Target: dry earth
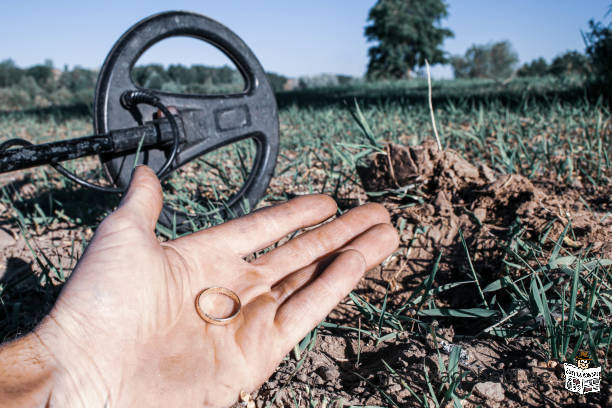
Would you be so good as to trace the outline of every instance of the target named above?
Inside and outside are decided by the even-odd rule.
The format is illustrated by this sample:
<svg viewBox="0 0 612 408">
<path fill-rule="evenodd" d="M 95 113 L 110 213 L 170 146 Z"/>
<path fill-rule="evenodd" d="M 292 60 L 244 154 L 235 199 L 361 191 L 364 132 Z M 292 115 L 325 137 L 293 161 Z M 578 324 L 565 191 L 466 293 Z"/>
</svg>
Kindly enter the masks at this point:
<svg viewBox="0 0 612 408">
<path fill-rule="evenodd" d="M 484 165 L 474 166 L 451 151 L 440 152 L 433 142 L 411 147 L 388 144 L 387 153 L 373 157 L 371 165 L 357 170 L 365 188 L 354 192 L 355 202 L 364 201 L 366 191 L 396 190 L 394 194 L 373 198 L 384 203 L 401 233 L 401 249 L 380 267 L 369 272 L 355 292 L 379 307 L 387 293 L 389 308 L 402 304 L 431 270 L 434 258 L 442 252 L 437 285 L 467 279 L 465 250 L 460 243 L 459 230 L 463 234 L 483 286 L 501 277 L 503 250 L 500 244 L 518 218 L 526 230 L 526 238 L 537 239 L 544 229 L 550 228 L 548 250 L 570 220 L 573 229 L 562 244 L 573 250 L 582 248 L 601 258 L 612 258 L 612 217 L 604 217 L 612 208 L 610 185 L 597 188 L 587 185 L 564 186 L 551 179 L 530 180 L 518 175 L 498 175 Z M 425 366 L 434 387 L 441 382 L 437 356 L 446 361 L 452 345 L 460 345 L 464 351 L 460 364 L 462 370 L 471 372 L 456 392 L 460 395 L 470 395 L 463 406 L 521 407 L 526 406 L 611 406 L 610 382 L 604 379 L 601 393 L 579 396 L 564 389 L 562 365 L 555 361 L 547 361 L 545 349 L 536 337 L 527 337 L 505 340 L 478 335 L 484 327 L 476 318 L 464 324 L 442 319 L 435 326 L 442 335 L 435 338 L 421 326 L 413 324 L 388 340 L 378 342 L 353 330 L 321 328 L 310 348 L 300 356 L 289 355 L 268 382 L 255 395 L 257 407 L 272 403 L 281 406 L 339 406 L 343 405 L 419 406 L 417 400 L 403 384 L 407 384 L 420 396 L 427 394 Z M 81 243 L 87 242 L 93 232 L 87 225 L 76 226 L 70 220 L 78 215 L 96 220 L 104 215 L 108 204 L 79 198 L 80 207 L 87 207 L 87 214 L 73 209 L 67 220 L 31 230 L 32 239 L 26 241 L 16 225 L 14 209 L 0 206 L 0 251 L 5 262 L 0 268 L 0 282 L 4 287 L 9 283 L 19 290 L 6 298 L 21 321 L 28 322 L 6 336 L 11 337 L 30 327 L 49 309 L 57 292 L 57 278 L 40 275 L 33 253 L 43 254 L 67 275 L 74 266 L 72 259 L 82 251 Z M 448 291 L 438 300 L 439 305 L 453 308 L 472 307 L 478 295 L 475 286 Z M 332 313 L 327 321 L 357 328 L 362 321 L 348 300 Z M 12 179 L 13 191 L 35 204 L 41 199 L 30 178 Z M 271 190 L 291 183 L 274 180 Z M 72 191 L 61 194 L 79 194 Z"/>
<path fill-rule="evenodd" d="M 517 218 L 526 227 L 528 239 L 536 239 L 545 227 L 550 226 L 548 250 L 571 219 L 574 235 L 563 240 L 565 247 L 573 249 L 590 247 L 592 253 L 605 258 L 612 257 L 612 218 L 599 222 L 612 208 L 610 187 L 566 187 L 545 179 L 531 181 L 520 175 L 498 175 L 484 165 L 474 166 L 451 151 L 439 151 L 433 142 L 417 146 L 406 147 L 390 144 L 386 154 L 376 154 L 369 166 L 358 169 L 366 191 L 398 190 L 403 186 L 412 186 L 406 192 L 422 198 L 422 204 L 406 205 L 411 199 L 384 196 L 379 198 L 392 213 L 395 226 L 404 225 L 401 249 L 382 266 L 369 272 L 355 292 L 379 307 L 387 293 L 389 304 L 400 305 L 431 270 L 434 257 L 442 251 L 438 284 L 470 279 L 465 271 L 466 257 L 458 235 L 461 229 L 470 250 L 474 267 L 481 274 L 481 287 L 501 277 L 503 253 L 501 243 Z M 461 369 L 470 372 L 459 388 L 458 395 L 471 395 L 462 405 L 466 407 L 583 406 L 603 407 L 612 405 L 609 380 L 602 381 L 602 393 L 579 396 L 564 389 L 562 363 L 548 359 L 539 339 L 528 337 L 505 340 L 476 335 L 486 326 L 472 319 L 466 325 L 442 321 L 438 327 L 443 336 L 434 340 L 429 332 L 418 326 L 407 327 L 398 337 L 382 342 L 358 336 L 354 331 L 324 330 L 299 367 L 295 356 L 288 358 L 274 376 L 260 389 L 258 402 L 263 406 L 273 398 L 280 406 L 306 406 L 313 402 L 328 402 L 328 406 L 349 405 L 388 406 L 421 406 L 404 384 L 408 384 L 418 396 L 428 395 L 424 367 L 428 367 L 430 379 L 436 388 L 441 382 L 437 356 L 446 362 L 452 345 L 462 346 Z M 454 308 L 473 307 L 478 295 L 473 285 L 467 291 L 464 286 L 449 292 L 440 300 L 441 305 Z M 357 328 L 359 323 L 353 307 L 344 304 L 331 314 L 329 321 Z"/>
</svg>

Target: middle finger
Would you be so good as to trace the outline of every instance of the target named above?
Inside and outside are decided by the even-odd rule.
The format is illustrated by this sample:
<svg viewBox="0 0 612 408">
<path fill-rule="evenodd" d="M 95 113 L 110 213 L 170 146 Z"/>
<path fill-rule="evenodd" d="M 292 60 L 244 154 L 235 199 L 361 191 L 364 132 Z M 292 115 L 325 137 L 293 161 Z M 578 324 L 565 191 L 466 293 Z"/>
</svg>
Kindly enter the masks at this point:
<svg viewBox="0 0 612 408">
<path fill-rule="evenodd" d="M 369 203 L 353 209 L 331 222 L 305 233 L 256 259 L 252 264 L 263 267 L 270 285 L 274 284 L 289 274 L 306 266 L 340 248 L 353 239 L 375 225 L 389 223 L 389 215 L 386 209 L 380 204 Z"/>
</svg>

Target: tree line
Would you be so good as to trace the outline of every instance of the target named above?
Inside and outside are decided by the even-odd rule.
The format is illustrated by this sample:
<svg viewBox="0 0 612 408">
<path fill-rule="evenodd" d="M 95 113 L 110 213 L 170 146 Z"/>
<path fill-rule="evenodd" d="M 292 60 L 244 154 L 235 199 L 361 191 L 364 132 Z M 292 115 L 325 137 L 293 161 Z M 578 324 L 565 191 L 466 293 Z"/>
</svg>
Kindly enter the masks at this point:
<svg viewBox="0 0 612 408">
<path fill-rule="evenodd" d="M 18 67 L 12 59 L 0 61 L 0 109 L 10 110 L 38 106 L 91 104 L 99 71 L 76 66 L 70 70 L 66 65 L 63 70 L 55 68 L 51 60 L 46 60 L 44 63 L 25 68 Z M 200 65 L 185 66 L 176 64 L 165 67 L 159 63 L 134 67 L 132 74 L 132 78 L 137 86 L 171 92 L 201 94 L 215 94 L 241 91 L 244 87 L 244 81 L 241 74 L 235 69 L 229 66 L 215 67 Z M 288 77 L 273 73 L 266 73 L 275 92 L 282 90 Z"/>
<path fill-rule="evenodd" d="M 375 43 L 368 51 L 369 61 L 365 80 L 409 79 L 426 64 L 450 64 L 456 78 L 489 78 L 506 81 L 514 77 L 567 76 L 575 76 L 609 85 L 612 65 L 612 25 L 590 20 L 588 32 L 582 33 L 585 44 L 585 52 L 569 51 L 556 57 L 549 63 L 543 58 L 537 58 L 518 67 L 519 58 L 509 41 L 473 45 L 462 55 L 449 55 L 442 48 L 443 40 L 454 36 L 453 32 L 442 25 L 442 20 L 448 16 L 448 5 L 442 0 L 378 0 L 370 10 L 364 34 L 368 40 Z M 91 104 L 98 71 L 77 67 L 60 70 L 54 67 L 51 60 L 26 68 L 20 68 L 11 59 L 0 61 L 0 110 L 56 105 Z M 135 67 L 132 73 L 134 82 L 141 87 L 179 93 L 212 94 L 238 92 L 244 89 L 244 80 L 239 72 L 231 66 L 215 67 L 200 65 L 184 66 L 180 64 L 168 65 L 151 64 Z M 291 89 L 307 89 L 359 83 L 364 79 L 342 75 L 324 74 L 290 79 L 276 73 L 266 73 L 275 92 Z"/>
<path fill-rule="evenodd" d="M 55 68 L 51 60 L 26 68 L 19 68 L 12 59 L 0 61 L 0 110 L 10 110 L 57 105 L 71 105 L 82 104 L 91 105 L 98 74 L 97 70 L 86 69 L 78 66 L 71 69 L 65 66 L 63 70 Z M 185 66 L 180 64 L 163 65 L 153 64 L 136 66 L 132 71 L 132 79 L 136 85 L 144 88 L 184 94 L 222 94 L 240 92 L 245 88 L 245 82 L 241 74 L 232 66 L 215 67 L 200 65 Z M 279 92 L 284 90 L 303 89 L 338 86 L 358 82 L 358 78 L 345 75 L 329 74 L 321 74 L 290 79 L 283 75 L 268 72 L 266 75 L 274 91 Z"/>
<path fill-rule="evenodd" d="M 542 56 L 518 67 L 519 57 L 509 41 L 501 41 L 482 45 L 472 45 L 463 56 L 451 56 L 450 62 L 453 69 L 455 78 L 480 78 L 507 79 L 514 76 L 525 77 L 540 77 L 548 75 L 561 76 L 568 76 L 575 75 L 584 77 L 590 74 L 592 70 L 589 59 L 586 55 L 576 51 L 569 51 L 557 56 L 549 63 Z"/>
<path fill-rule="evenodd" d="M 585 44 L 585 52 L 569 51 L 556 57 L 549 63 L 542 57 L 518 67 L 519 58 L 509 41 L 473 45 L 462 55 L 449 55 L 441 48 L 445 39 L 455 37 L 451 29 L 442 26 L 442 20 L 448 16 L 448 5 L 442 0 L 378 0 L 369 12 L 367 25 L 364 32 L 367 40 L 375 44 L 368 50 L 369 62 L 366 76 L 371 79 L 407 79 L 413 76 L 415 71 L 425 66 L 425 60 L 432 64 L 451 64 L 455 78 L 482 78 L 505 79 L 515 76 L 539 76 L 552 75 L 561 76 L 574 75 L 587 76 L 592 80 L 610 82 L 610 73 L 612 66 L 612 24 L 589 20 L 589 32 L 582 33 Z M 611 5 L 606 15 L 612 13 Z"/>
</svg>

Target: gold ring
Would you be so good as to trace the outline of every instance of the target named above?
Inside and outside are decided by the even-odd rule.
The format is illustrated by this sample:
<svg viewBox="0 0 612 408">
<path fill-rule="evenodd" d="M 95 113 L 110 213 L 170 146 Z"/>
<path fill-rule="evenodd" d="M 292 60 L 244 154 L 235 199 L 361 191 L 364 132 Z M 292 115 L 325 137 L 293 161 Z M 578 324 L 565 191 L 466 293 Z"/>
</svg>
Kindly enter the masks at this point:
<svg viewBox="0 0 612 408">
<path fill-rule="evenodd" d="M 196 311 L 201 318 L 206 322 L 217 325 L 226 325 L 228 324 L 239 316 L 241 312 L 241 302 L 237 294 L 231 290 L 223 287 L 211 287 L 201 291 L 196 297 L 195 302 Z M 199 300 L 202 295 L 209 295 L 211 294 L 220 294 L 232 299 L 237 307 L 234 313 L 227 317 L 221 318 L 212 316 L 201 309 Z"/>
</svg>

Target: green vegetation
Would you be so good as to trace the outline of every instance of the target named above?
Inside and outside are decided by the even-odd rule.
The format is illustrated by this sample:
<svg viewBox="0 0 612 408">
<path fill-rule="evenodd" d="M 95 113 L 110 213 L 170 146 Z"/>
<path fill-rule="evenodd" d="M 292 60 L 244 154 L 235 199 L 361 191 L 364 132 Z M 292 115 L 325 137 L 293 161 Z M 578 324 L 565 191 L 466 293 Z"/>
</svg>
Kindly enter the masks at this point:
<svg viewBox="0 0 612 408">
<path fill-rule="evenodd" d="M 239 92 L 244 89 L 244 81 L 239 72 L 228 66 L 224 66 L 220 68 L 215 68 L 198 65 L 187 67 L 180 65 L 171 65 L 166 69 L 162 64 L 151 64 L 143 66 L 138 66 L 133 70 L 132 75 L 135 84 L 141 87 L 151 89 L 162 90 L 167 92 L 201 94 L 208 93 L 226 93 Z"/>
<path fill-rule="evenodd" d="M 601 80 L 611 83 L 611 78 L 610 67 L 612 67 L 612 23 L 605 24 L 591 20 L 589 22 L 590 32 L 583 33 L 583 37 L 586 45 L 586 53 L 590 58 L 592 69 L 597 77 Z M 612 6 L 610 6 L 607 15 L 612 12 Z"/>
<path fill-rule="evenodd" d="M 0 110 L 8 111 L 55 106 L 68 106 L 79 105 L 87 110 L 92 105 L 94 90 L 97 78 L 97 71 L 76 67 L 70 70 L 66 67 L 62 71 L 54 67 L 52 61 L 48 60 L 43 64 L 25 68 L 17 67 L 13 61 L 9 59 L 0 62 Z M 165 67 L 160 64 L 150 64 L 135 67 L 132 73 L 135 84 L 141 87 L 177 93 L 208 94 L 217 94 L 239 92 L 244 89 L 244 78 L 233 68 L 228 66 L 214 67 L 195 65 L 188 67 L 178 64 Z M 273 73 L 266 73 L 274 91 L 281 91 L 287 80 L 284 76 Z"/>
<path fill-rule="evenodd" d="M 391 159 L 390 144 L 414 147 L 432 139 L 432 119 L 438 128 L 443 151 L 452 150 L 472 165 L 487 165 L 495 175 L 521 175 L 530 183 L 549 186 L 546 192 L 562 200 L 579 202 L 610 237 L 612 167 L 612 116 L 610 110 L 610 25 L 590 21 L 590 32 L 585 34 L 586 54 L 570 51 L 548 62 L 541 57 L 517 69 L 517 56 L 508 42 L 472 46 L 463 57 L 452 58 L 457 80 L 433 81 L 433 116 L 427 103 L 428 89 L 426 79 L 371 81 L 327 74 L 297 79 L 292 90 L 284 90 L 288 78 L 267 74 L 277 95 L 280 113 L 281 147 L 274 178 L 261 205 L 270 205 L 306 193 L 327 193 L 339 203 L 339 214 L 367 200 L 379 200 L 391 211 L 392 221 L 402 237 L 399 250 L 384 262 L 380 274 L 384 294 L 369 287 L 350 294 L 351 320 L 326 320 L 294 348 L 291 371 L 266 404 L 272 405 L 280 393 L 288 389 L 295 406 L 343 407 L 341 398 L 320 397 L 308 386 L 305 396 L 291 386 L 322 333 L 338 335 L 358 345 L 351 361 L 329 363 L 347 367 L 360 383 L 374 390 L 386 406 L 401 406 L 398 395 L 405 391 L 414 403 L 424 407 L 461 406 L 473 394 L 466 357 L 476 342 L 513 347 L 519 351 L 529 338 L 532 354 L 558 362 L 572 361 L 579 350 L 588 350 L 595 365 L 609 373 L 612 332 L 612 260 L 602 247 L 578 237 L 586 231 L 559 208 L 542 208 L 550 214 L 544 223 L 534 226 L 517 216 L 504 221 L 502 228 L 490 229 L 460 199 L 452 203 L 474 222 L 469 229 L 460 226 L 454 243 L 445 246 L 434 240 L 430 258 L 414 260 L 414 250 L 432 226 L 411 216 L 409 209 L 427 211 L 434 201 L 423 189 L 423 180 L 383 191 L 365 191 L 355 168 L 369 164 L 377 154 Z M 14 272 L 0 279 L 0 339 L 12 338 L 32 326 L 47 312 L 97 226 L 119 201 L 115 196 L 101 195 L 74 185 L 49 168 L 43 167 L 1 176 L 0 223 L 26 243 L 8 258 L 6 267 Z M 97 73 L 82 68 L 58 71 L 50 61 L 22 70 L 9 60 L 0 63 L 0 141 L 16 137 L 40 143 L 92 134 L 90 107 Z M 438 23 L 447 12 L 444 2 L 380 0 L 371 10 L 365 36 L 379 43 L 370 49 L 369 78 L 409 78 L 413 69 L 426 63 L 444 62 L 441 41 L 453 34 Z M 254 160 L 255 144 L 248 138 L 193 161 L 164 181 L 165 202 L 188 213 L 207 213 L 243 186 Z M 233 68 L 152 64 L 135 68 L 133 79 L 138 86 L 178 93 L 236 93 L 245 87 L 242 77 Z M 434 359 L 419 356 L 409 372 L 384 354 L 365 367 L 362 346 L 370 344 L 370 353 L 391 343 L 405 348 L 411 341 L 434 350 Z M 94 157 L 68 162 L 68 169 L 97 182 L 105 178 Z M 497 249 L 493 260 L 473 236 L 481 232 Z M 177 229 L 157 226 L 161 239 L 176 238 Z M 407 263 L 421 261 L 420 272 L 408 276 Z M 217 216 L 208 226 L 225 221 Z"/>
<path fill-rule="evenodd" d="M 609 350 L 612 337 L 611 261 L 608 254 L 592 252 L 588 243 L 578 248 L 565 243 L 575 241 L 574 225 L 555 219 L 534 233 L 518 220 L 497 240 L 503 251 L 498 260 L 501 277 L 491 278 L 491 272 L 473 261 L 478 254 L 469 239 L 456 239 L 464 261 L 454 267 L 450 280 L 439 271 L 449 254 L 440 248 L 424 275 L 418 278 L 400 305 L 388 297 L 352 294 L 349 299 L 359 322 L 325 322 L 317 329 L 380 344 L 397 341 L 407 335 L 433 338 L 439 353 L 434 366 L 422 359 L 418 374 L 406 374 L 390 360 L 382 358 L 376 375 L 401 385 L 422 406 L 461 406 L 461 400 L 470 397 L 472 384 L 465 379 L 469 370 L 460 361 L 465 346 L 451 344 L 442 329 L 452 326 L 474 339 L 513 341 L 525 337 L 537 339 L 537 351 L 557 361 L 570 361 L 579 349 L 588 349 L 595 363 L 609 370 Z M 606 191 L 612 181 L 612 135 L 610 107 L 605 99 L 591 90 L 585 91 L 585 80 L 576 77 L 550 78 L 517 78 L 505 84 L 490 79 L 468 79 L 433 82 L 434 112 L 443 148 L 455 150 L 472 164 L 485 163 L 497 173 L 520 174 L 535 181 L 544 179 L 583 192 L 581 198 L 591 206 L 597 205 L 586 195 L 590 190 Z M 281 128 L 281 150 L 275 176 L 263 203 L 271 204 L 299 194 L 322 192 L 336 198 L 343 212 L 367 198 L 354 168 L 390 142 L 415 146 L 433 137 L 425 80 L 402 81 L 355 84 L 278 93 Z M 22 267 L 32 271 L 24 278 L 3 280 L 0 290 L 0 338 L 11 337 L 33 325 L 47 311 L 98 223 L 118 203 L 115 196 L 101 196 L 77 187 L 45 166 L 12 175 L 16 180 L 3 184 L 0 200 L 0 215 L 29 245 Z M 166 200 L 189 212 L 204 212 L 210 203 L 227 197 L 243 183 L 253 158 L 253 144 L 248 140 L 196 161 L 165 182 Z M 92 130 L 87 111 L 59 108 L 0 113 L 0 140 L 19 136 L 37 143 L 89 134 Z M 385 191 L 396 228 L 404 234 L 410 222 L 402 214 L 402 208 L 424 204 L 417 191 Z M 380 395 L 386 406 L 399 406 L 396 395 L 371 378 L 359 367 L 359 355 L 353 372 Z M 94 158 L 70 162 L 68 168 L 93 180 L 103 178 Z M 394 258 L 408 261 L 415 238 L 427 231 L 428 225 L 413 225 L 412 236 L 405 237 Z M 315 395 L 294 393 L 290 380 L 278 389 L 290 389 L 297 401 L 308 400 L 310 405 L 341 406 L 340 399 L 319 399 Z M 316 330 L 295 349 L 296 373 L 317 338 Z M 454 307 L 447 305 L 455 290 L 467 288 L 474 294 L 470 306 Z M 160 236 L 175 238 L 176 231 L 158 228 Z M 62 243 L 45 244 L 61 230 Z M 608 209 L 601 222 L 612 215 Z M 562 224 L 561 234 L 552 232 Z"/>
<path fill-rule="evenodd" d="M 0 62 L 0 110 L 5 111 L 64 105 L 79 105 L 90 106 L 97 76 L 96 72 L 78 67 L 71 71 L 65 70 L 61 71 L 53 67 L 52 62 L 48 60 L 42 65 L 37 65 L 23 69 L 16 66 L 11 59 Z"/>
<path fill-rule="evenodd" d="M 412 77 L 411 72 L 417 67 L 424 67 L 426 59 L 430 64 L 445 63 L 447 59 L 441 45 L 447 37 L 452 37 L 453 33 L 449 29 L 441 27 L 441 20 L 448 15 L 447 6 L 442 0 L 379 0 L 370 10 L 368 20 L 372 23 L 365 28 L 366 39 L 378 43 L 369 49 L 368 53 L 370 58 L 367 71 L 367 77 L 371 79 L 404 79 Z"/>
<path fill-rule="evenodd" d="M 516 75 L 520 77 L 544 77 L 550 75 L 559 78 L 577 77 L 583 80 L 587 80 L 595 86 L 606 89 L 610 83 L 610 67 L 612 63 L 612 22 L 607 25 L 591 20 L 589 24 L 590 31 L 582 34 L 585 44 L 585 53 L 573 50 L 557 55 L 549 64 L 544 58 L 540 57 L 524 64 L 517 69 L 518 56 L 509 41 L 502 41 L 483 45 L 473 44 L 466 52 L 464 56 L 452 56 L 450 62 L 453 68 L 455 78 L 491 78 L 499 80 L 509 80 Z"/>
<path fill-rule="evenodd" d="M 456 56 L 451 59 L 455 78 L 494 78 L 503 79 L 509 77 L 513 72 L 515 67 L 519 60 L 518 55 L 508 40 L 499 42 L 485 45 L 472 45 L 466 52 L 464 56 Z"/>
</svg>

